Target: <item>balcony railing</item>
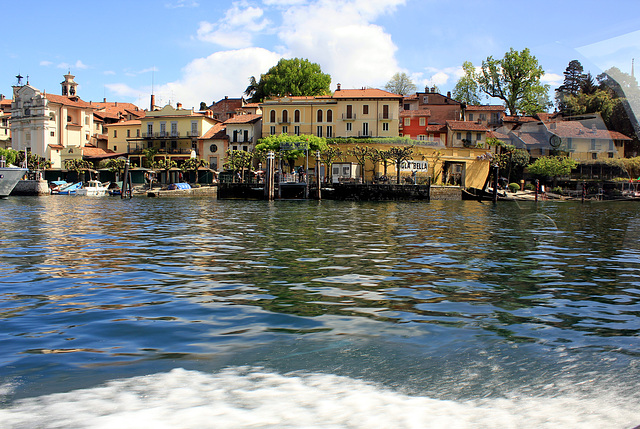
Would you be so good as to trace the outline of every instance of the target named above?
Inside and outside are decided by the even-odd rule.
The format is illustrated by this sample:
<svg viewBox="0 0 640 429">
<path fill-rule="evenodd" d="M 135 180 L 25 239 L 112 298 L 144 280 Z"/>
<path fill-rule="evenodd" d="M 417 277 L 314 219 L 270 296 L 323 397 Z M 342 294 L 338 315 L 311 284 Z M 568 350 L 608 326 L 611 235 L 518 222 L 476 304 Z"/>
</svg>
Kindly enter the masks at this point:
<svg viewBox="0 0 640 429">
<path fill-rule="evenodd" d="M 343 113 L 342 116 L 342 120 L 355 120 L 356 118 L 356 114 L 354 113 L 349 114 L 347 113 Z"/>
<path fill-rule="evenodd" d="M 372 137 L 372 135 L 371 131 L 358 131 L 358 137 Z"/>
<path fill-rule="evenodd" d="M 381 113 L 378 115 L 378 119 L 381 120 L 393 120 L 397 119 L 393 114 L 389 113 L 387 114 Z"/>
<path fill-rule="evenodd" d="M 187 134 L 188 137 L 200 137 L 200 132 L 197 130 L 190 130 L 192 131 L 188 131 Z"/>
<path fill-rule="evenodd" d="M 233 139 L 229 142 L 232 143 L 253 143 L 253 137 L 243 140 L 238 138 L 231 138 Z"/>
</svg>

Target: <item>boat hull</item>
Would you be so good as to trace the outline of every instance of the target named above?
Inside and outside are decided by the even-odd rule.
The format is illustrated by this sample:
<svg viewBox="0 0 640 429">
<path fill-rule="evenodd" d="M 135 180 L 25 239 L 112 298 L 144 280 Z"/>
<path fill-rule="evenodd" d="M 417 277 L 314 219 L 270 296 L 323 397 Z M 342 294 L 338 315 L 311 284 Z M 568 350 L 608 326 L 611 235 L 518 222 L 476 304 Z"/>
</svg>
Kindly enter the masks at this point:
<svg viewBox="0 0 640 429">
<path fill-rule="evenodd" d="M 14 188 L 18 182 L 24 175 L 28 170 L 23 168 L 12 168 L 4 167 L 0 169 L 0 198 L 5 198 L 10 195 L 11 192 Z"/>
</svg>

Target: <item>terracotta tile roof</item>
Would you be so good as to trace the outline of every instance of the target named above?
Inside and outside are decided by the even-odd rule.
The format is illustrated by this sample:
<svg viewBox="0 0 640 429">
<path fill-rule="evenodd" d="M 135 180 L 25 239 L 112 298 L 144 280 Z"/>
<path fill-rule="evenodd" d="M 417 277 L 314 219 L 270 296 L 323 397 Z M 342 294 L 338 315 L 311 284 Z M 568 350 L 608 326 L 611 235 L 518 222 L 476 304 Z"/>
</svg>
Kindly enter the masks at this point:
<svg viewBox="0 0 640 429">
<path fill-rule="evenodd" d="M 451 130 L 462 131 L 483 131 L 487 133 L 488 129 L 482 125 L 475 122 L 465 121 L 458 121 L 446 120 L 446 124 Z"/>
<path fill-rule="evenodd" d="M 513 134 L 522 141 L 526 145 L 532 145 L 549 146 L 549 140 L 545 134 L 541 133 L 535 133 L 519 132 Z"/>
<path fill-rule="evenodd" d="M 204 135 L 199 138 L 200 140 L 217 139 L 227 139 L 228 137 L 226 133 L 226 126 L 222 123 L 217 123 L 204 134 Z"/>
<path fill-rule="evenodd" d="M 233 124 L 252 123 L 256 122 L 262 118 L 262 115 L 254 114 L 245 114 L 241 115 L 237 115 L 224 121 L 224 124 Z"/>
<path fill-rule="evenodd" d="M 431 111 L 428 109 L 421 109 L 417 110 L 404 110 L 400 112 L 400 117 L 418 117 L 431 116 Z"/>
<path fill-rule="evenodd" d="M 141 125 L 141 121 L 139 120 L 132 120 L 128 121 L 125 121 L 107 124 L 105 124 L 105 127 L 110 128 L 115 127 L 130 126 L 134 126 Z"/>
<path fill-rule="evenodd" d="M 121 153 L 117 153 L 112 150 L 86 146 L 82 148 L 83 157 L 92 158 L 107 158 L 116 157 L 122 155 Z"/>
<path fill-rule="evenodd" d="M 432 125 L 427 125 L 426 127 L 426 131 L 429 132 L 446 132 L 446 125 L 439 125 L 436 124 Z"/>
<path fill-rule="evenodd" d="M 46 93 L 48 94 L 44 94 L 45 98 L 51 102 L 64 105 L 80 108 L 88 108 L 95 109 L 95 106 L 78 98 L 75 100 L 65 96 L 50 94 Z"/>
<path fill-rule="evenodd" d="M 467 111 L 504 111 L 506 107 L 499 105 L 468 105 L 466 108 Z"/>
<path fill-rule="evenodd" d="M 50 148 L 57 149 L 63 149 L 64 147 L 64 146 L 56 144 L 50 144 L 48 145 Z"/>
<path fill-rule="evenodd" d="M 535 118 L 530 116 L 508 116 L 508 115 L 503 117 L 503 122 L 536 122 L 539 120 Z"/>
<path fill-rule="evenodd" d="M 509 140 L 509 136 L 506 134 L 501 133 L 497 131 L 489 131 L 488 136 L 488 137 L 492 137 L 503 141 Z"/>
<path fill-rule="evenodd" d="M 378 89 L 372 88 L 365 88 L 363 89 L 344 89 L 336 90 L 333 94 L 333 98 L 388 98 L 402 100 L 403 96 L 386 91 Z"/>
<path fill-rule="evenodd" d="M 417 100 L 418 99 L 418 95 L 414 93 L 414 94 L 404 96 L 403 99 L 407 101 L 413 100 Z"/>
<path fill-rule="evenodd" d="M 630 138 L 618 132 L 610 131 L 606 129 L 591 128 L 585 127 L 580 121 L 558 121 L 560 122 L 544 123 L 547 127 L 548 131 L 560 137 L 569 138 L 597 139 L 606 140 L 631 140 Z"/>
<path fill-rule="evenodd" d="M 261 105 L 258 103 L 248 103 L 243 106 L 245 108 L 257 108 Z"/>
</svg>

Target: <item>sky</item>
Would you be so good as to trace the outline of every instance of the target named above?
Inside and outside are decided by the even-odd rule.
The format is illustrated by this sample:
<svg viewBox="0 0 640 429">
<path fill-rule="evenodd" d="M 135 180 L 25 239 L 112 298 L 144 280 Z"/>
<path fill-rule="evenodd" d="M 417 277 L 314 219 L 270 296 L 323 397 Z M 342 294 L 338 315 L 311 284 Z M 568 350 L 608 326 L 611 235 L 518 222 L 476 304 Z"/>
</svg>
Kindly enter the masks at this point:
<svg viewBox="0 0 640 429">
<path fill-rule="evenodd" d="M 27 76 L 31 85 L 42 91 L 60 94 L 64 74 L 70 71 L 79 85 L 78 94 L 84 101 L 117 101 L 134 103 L 148 109 L 151 92 L 155 93 L 157 105 L 182 103 L 184 107 L 198 109 L 201 101 L 211 104 L 225 97 L 242 97 L 252 75 L 258 78 L 282 58 L 305 58 L 320 65 L 332 77 L 331 90 L 340 83 L 343 89 L 367 87 L 382 88 L 396 72 L 406 72 L 421 91 L 427 86 L 437 86 L 442 93 L 452 90 L 462 74 L 462 63 L 469 60 L 477 67 L 488 57 L 501 58 L 512 47 L 518 51 L 528 47 L 545 71 L 543 81 L 553 89 L 561 84 L 568 62 L 577 58 L 594 76 L 613 66 L 630 74 L 633 57 L 640 62 L 640 0 L 590 1 L 521 1 L 375 0 L 145 0 L 99 2 L 79 1 L 1 1 L 3 42 L 0 46 L 0 92 L 10 98 L 17 75 Z"/>
</svg>

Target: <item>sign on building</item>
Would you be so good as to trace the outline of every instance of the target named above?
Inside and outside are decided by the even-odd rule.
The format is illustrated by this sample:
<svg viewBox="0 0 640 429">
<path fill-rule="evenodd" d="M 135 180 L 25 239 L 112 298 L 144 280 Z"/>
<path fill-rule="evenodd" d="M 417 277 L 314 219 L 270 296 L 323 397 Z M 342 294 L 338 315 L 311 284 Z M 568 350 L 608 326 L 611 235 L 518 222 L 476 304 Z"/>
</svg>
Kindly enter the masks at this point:
<svg viewBox="0 0 640 429">
<path fill-rule="evenodd" d="M 428 170 L 428 161 L 424 160 L 425 161 L 419 161 L 410 160 L 401 162 L 401 171 L 415 171 L 419 173 L 426 173 Z"/>
</svg>

